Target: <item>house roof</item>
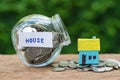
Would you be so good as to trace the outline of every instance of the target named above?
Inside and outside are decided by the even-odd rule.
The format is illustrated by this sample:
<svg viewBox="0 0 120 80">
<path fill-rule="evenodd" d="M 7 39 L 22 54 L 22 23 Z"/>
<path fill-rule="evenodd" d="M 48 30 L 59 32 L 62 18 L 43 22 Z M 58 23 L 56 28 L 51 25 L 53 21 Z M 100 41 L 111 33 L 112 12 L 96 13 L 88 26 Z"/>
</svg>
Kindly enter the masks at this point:
<svg viewBox="0 0 120 80">
<path fill-rule="evenodd" d="M 99 52 L 100 48 L 100 39 L 78 39 L 78 51 L 89 50 L 98 50 Z"/>
</svg>

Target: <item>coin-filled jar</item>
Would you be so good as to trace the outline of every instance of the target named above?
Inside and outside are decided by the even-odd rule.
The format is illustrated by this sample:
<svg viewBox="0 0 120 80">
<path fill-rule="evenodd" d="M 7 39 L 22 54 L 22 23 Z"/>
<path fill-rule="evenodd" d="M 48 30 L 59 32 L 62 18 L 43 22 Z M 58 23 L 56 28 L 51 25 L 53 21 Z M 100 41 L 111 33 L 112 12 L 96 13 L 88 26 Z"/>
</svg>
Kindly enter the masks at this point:
<svg viewBox="0 0 120 80">
<path fill-rule="evenodd" d="M 46 66 L 54 61 L 55 58 L 60 54 L 62 47 L 70 44 L 71 43 L 69 35 L 66 28 L 65 27 L 59 15 L 57 14 L 51 17 L 43 16 L 45 15 L 35 14 L 31 14 L 33 15 L 29 15 L 23 18 L 13 27 L 12 32 L 12 39 L 13 45 L 15 49 L 15 50 L 19 57 L 22 62 L 26 65 L 34 67 L 41 67 Z"/>
</svg>

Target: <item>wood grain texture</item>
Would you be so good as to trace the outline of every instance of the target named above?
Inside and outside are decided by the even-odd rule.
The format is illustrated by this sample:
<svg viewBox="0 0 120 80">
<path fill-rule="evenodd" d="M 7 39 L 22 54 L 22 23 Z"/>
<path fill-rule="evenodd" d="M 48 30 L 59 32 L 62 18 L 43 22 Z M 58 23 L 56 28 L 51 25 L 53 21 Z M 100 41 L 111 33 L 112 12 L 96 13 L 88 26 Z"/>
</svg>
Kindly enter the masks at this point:
<svg viewBox="0 0 120 80">
<path fill-rule="evenodd" d="M 108 72 L 101 73 L 87 72 L 80 72 L 76 70 L 67 70 L 63 72 L 54 72 L 52 71 L 50 66 L 45 67 L 41 68 L 34 68 L 26 66 L 23 64 L 22 64 L 17 55 L 0 55 L 0 80 L 120 80 L 120 70 L 116 70 Z M 54 62 L 60 61 L 61 60 L 74 59 L 78 59 L 78 55 L 69 54 L 67 55 L 62 55 L 58 56 L 58 57 Z M 115 59 L 120 60 L 120 54 L 101 54 L 100 57 L 100 59 L 108 59 L 112 58 Z"/>
</svg>

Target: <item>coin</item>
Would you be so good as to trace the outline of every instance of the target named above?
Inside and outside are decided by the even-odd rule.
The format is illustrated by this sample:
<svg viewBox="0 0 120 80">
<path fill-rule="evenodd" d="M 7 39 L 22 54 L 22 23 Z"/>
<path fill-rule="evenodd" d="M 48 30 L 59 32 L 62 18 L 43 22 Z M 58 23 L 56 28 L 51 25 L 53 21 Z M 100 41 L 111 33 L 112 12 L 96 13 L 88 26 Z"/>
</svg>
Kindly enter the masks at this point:
<svg viewBox="0 0 120 80">
<path fill-rule="evenodd" d="M 99 62 L 105 62 L 105 60 L 99 60 Z"/>
<path fill-rule="evenodd" d="M 67 67 L 69 64 L 69 62 L 64 60 L 65 61 L 60 61 L 59 64 L 59 66 L 63 67 Z"/>
<path fill-rule="evenodd" d="M 70 63 L 68 64 L 69 68 L 74 69 L 78 68 L 76 67 L 78 66 L 74 63 Z"/>
<path fill-rule="evenodd" d="M 90 67 L 86 67 L 81 69 L 84 71 L 92 71 L 92 68 Z"/>
<path fill-rule="evenodd" d="M 64 70 L 66 69 L 61 67 L 58 67 L 51 69 L 56 72 L 66 71 Z"/>
<path fill-rule="evenodd" d="M 67 67 L 63 67 L 67 70 L 71 69 L 68 67 Z"/>
<path fill-rule="evenodd" d="M 97 73 L 101 72 L 105 72 L 106 68 L 105 70 L 105 67 L 100 67 L 102 68 L 98 67 L 92 67 L 92 70 L 95 72 L 99 72 Z"/>
<path fill-rule="evenodd" d="M 79 68 L 78 67 L 77 71 L 81 71 L 80 72 L 84 70 Z"/>
<path fill-rule="evenodd" d="M 34 60 L 34 63 L 39 62 L 40 63 L 46 60 L 48 60 L 48 59 L 50 55 L 52 50 L 50 49 L 41 48 L 37 47 L 36 48 L 32 47 L 30 47 L 25 50 L 25 55 L 26 59 L 32 61 L 33 62 Z M 50 52 L 50 50 L 51 50 L 51 51 Z M 48 57 L 48 55 L 49 55 L 49 56 Z"/>
<path fill-rule="evenodd" d="M 60 66 L 59 65 L 58 63 L 54 63 L 50 65 L 55 68 Z"/>
<path fill-rule="evenodd" d="M 108 59 L 107 61 L 113 62 L 118 64 L 119 68 L 120 66 L 120 61 L 113 59 Z"/>
<path fill-rule="evenodd" d="M 109 71 L 113 70 L 113 67 L 106 67 L 105 65 L 104 69 L 105 67 L 105 71 Z"/>
<path fill-rule="evenodd" d="M 74 60 L 73 59 L 74 63 L 78 64 L 78 60 Z"/>
<path fill-rule="evenodd" d="M 33 24 L 35 25 L 31 25 L 31 27 L 36 29 L 38 33 L 39 32 L 48 31 L 46 30 L 48 29 L 43 26 L 39 24 L 40 25 L 37 24 Z"/>
<path fill-rule="evenodd" d="M 107 60 L 105 65 L 109 67 L 119 66 L 118 65 L 118 64 L 114 62 L 108 61 Z"/>
<path fill-rule="evenodd" d="M 37 30 L 32 28 L 29 26 L 24 28 L 23 28 L 22 32 L 37 32 Z"/>
<path fill-rule="evenodd" d="M 119 69 L 119 66 L 114 66 L 113 68 L 115 69 Z"/>
<path fill-rule="evenodd" d="M 79 68 L 83 68 L 90 67 L 90 65 L 83 65 L 77 64 L 78 69 Z"/>
<path fill-rule="evenodd" d="M 84 72 L 88 71 L 92 71 L 92 67 L 90 66 L 91 67 L 87 67 L 77 68 L 78 71 L 86 71 Z"/>
</svg>

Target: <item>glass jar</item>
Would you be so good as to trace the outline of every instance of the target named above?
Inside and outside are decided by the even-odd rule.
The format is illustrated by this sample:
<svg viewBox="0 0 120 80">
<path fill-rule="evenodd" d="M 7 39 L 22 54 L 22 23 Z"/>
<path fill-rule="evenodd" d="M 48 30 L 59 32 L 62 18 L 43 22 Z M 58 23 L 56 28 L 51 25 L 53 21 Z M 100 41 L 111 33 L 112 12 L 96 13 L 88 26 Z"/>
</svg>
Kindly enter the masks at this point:
<svg viewBox="0 0 120 80">
<path fill-rule="evenodd" d="M 37 14 L 31 14 L 33 15 L 29 15 L 23 18 L 19 21 L 18 22 L 13 28 L 12 31 L 12 41 L 17 54 L 18 54 L 19 57 L 24 64 L 29 66 L 36 67 L 41 67 L 46 66 L 54 61 L 55 58 L 60 54 L 62 47 L 70 44 L 71 43 L 69 35 L 66 28 L 65 27 L 59 15 L 57 14 L 56 14 L 53 16 L 51 18 L 43 15 Z M 20 43 L 20 38 L 21 38 L 23 37 L 19 37 L 21 32 L 24 33 L 28 33 L 28 34 L 32 33 L 41 32 L 51 32 L 52 34 L 53 47 L 52 48 L 44 47 L 38 47 L 24 46 L 20 46 L 19 41 Z"/>
</svg>

